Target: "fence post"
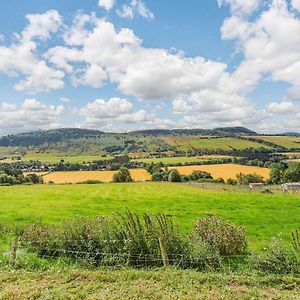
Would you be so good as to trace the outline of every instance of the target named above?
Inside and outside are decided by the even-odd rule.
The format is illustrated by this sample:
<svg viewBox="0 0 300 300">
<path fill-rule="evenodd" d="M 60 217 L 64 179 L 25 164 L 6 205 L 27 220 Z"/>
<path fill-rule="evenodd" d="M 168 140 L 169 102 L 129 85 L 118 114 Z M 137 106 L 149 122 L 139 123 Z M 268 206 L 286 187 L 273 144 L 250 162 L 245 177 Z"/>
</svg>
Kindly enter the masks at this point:
<svg viewBox="0 0 300 300">
<path fill-rule="evenodd" d="M 169 265 L 169 261 L 167 253 L 166 244 L 166 240 L 164 236 L 160 236 L 162 237 L 159 237 L 159 241 L 161 253 L 163 263 L 164 267 L 168 266 Z"/>
<path fill-rule="evenodd" d="M 16 235 L 13 239 L 11 249 L 11 264 L 14 264 L 16 262 L 17 254 L 18 245 L 19 237 L 17 236 Z"/>
</svg>

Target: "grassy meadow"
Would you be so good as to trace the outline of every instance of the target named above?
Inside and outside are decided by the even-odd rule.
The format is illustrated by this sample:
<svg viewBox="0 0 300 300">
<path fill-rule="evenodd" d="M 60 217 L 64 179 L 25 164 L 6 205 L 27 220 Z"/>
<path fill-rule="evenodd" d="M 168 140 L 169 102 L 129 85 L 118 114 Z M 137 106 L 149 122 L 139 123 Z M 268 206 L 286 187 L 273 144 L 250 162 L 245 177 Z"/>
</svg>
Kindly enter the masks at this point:
<svg viewBox="0 0 300 300">
<path fill-rule="evenodd" d="M 190 175 L 194 171 L 205 171 L 210 173 L 215 179 L 222 178 L 226 180 L 230 178 L 235 178 L 239 173 L 248 174 L 254 174 L 261 175 L 264 179 L 268 179 L 270 174 L 270 169 L 252 166 L 239 165 L 235 164 L 217 164 L 215 165 L 206 165 L 178 166 L 170 167 L 170 169 L 177 169 L 181 175 Z"/>
<path fill-rule="evenodd" d="M 283 147 L 292 149 L 293 148 L 300 148 L 300 137 L 290 136 L 253 136 L 253 138 L 258 139 L 264 141 L 270 142 L 272 143 Z"/>
<path fill-rule="evenodd" d="M 249 148 L 253 148 L 257 149 L 260 148 L 271 149 L 271 147 L 266 146 L 259 143 L 240 139 L 231 137 L 226 137 L 222 138 L 218 137 L 210 137 L 188 136 L 167 136 L 159 138 L 165 143 L 176 148 L 177 149 L 183 151 L 187 151 L 191 149 L 199 149 L 216 150 L 220 149 L 225 150 L 230 150 L 235 149 L 239 150 Z"/>
<path fill-rule="evenodd" d="M 200 156 L 186 157 L 188 156 L 182 157 L 164 157 L 158 158 L 160 157 L 155 158 L 151 158 L 137 159 L 135 160 L 137 161 L 145 163 L 152 163 L 156 164 L 161 162 L 165 164 L 178 164 L 195 163 L 199 162 L 215 160 L 222 159 L 231 158 L 231 156 L 221 155 L 202 155 L 204 156 Z"/>
<path fill-rule="evenodd" d="M 226 300 L 261 299 L 299 299 L 299 281 L 296 277 L 277 275 L 268 276 L 243 274 L 224 274 L 204 273 L 188 270 L 178 270 L 170 268 L 144 271 L 126 269 L 120 270 L 84 270 L 80 269 L 66 270 L 57 269 L 45 272 L 32 272 L 15 270 L 12 272 L 4 271 L 0 273 L 0 299 L 91 299 L 127 299 L 136 300 L 145 299 L 149 300 L 164 299 L 179 299 L 186 300 L 194 299 L 203 300 L 210 299 L 214 300 L 221 299 Z"/>
<path fill-rule="evenodd" d="M 145 212 L 150 214 L 163 213 L 173 217 L 181 230 L 186 232 L 191 230 L 197 218 L 213 215 L 224 218 L 236 224 L 246 225 L 247 235 L 252 249 L 257 249 L 267 243 L 275 235 L 282 233 L 285 240 L 289 240 L 291 231 L 299 227 L 300 203 L 300 195 L 265 194 L 237 193 L 231 192 L 203 190 L 197 187 L 182 184 L 160 183 L 147 182 L 147 183 L 113 184 L 91 185 L 45 185 L 0 187 L 0 222 L 7 225 L 20 224 L 24 225 L 41 221 L 47 224 L 57 223 L 66 218 L 74 218 L 79 215 L 86 216 L 109 215 L 129 209 L 140 214 Z"/>
</svg>

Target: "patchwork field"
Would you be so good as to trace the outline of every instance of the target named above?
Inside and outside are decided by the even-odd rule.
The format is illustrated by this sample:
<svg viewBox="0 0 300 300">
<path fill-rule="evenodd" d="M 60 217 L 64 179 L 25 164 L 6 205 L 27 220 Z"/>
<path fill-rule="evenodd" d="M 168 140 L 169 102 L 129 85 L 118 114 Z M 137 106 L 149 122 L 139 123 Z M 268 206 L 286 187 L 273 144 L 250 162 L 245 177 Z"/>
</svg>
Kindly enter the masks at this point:
<svg viewBox="0 0 300 300">
<path fill-rule="evenodd" d="M 49 173 L 43 176 L 45 182 L 47 183 L 52 182 L 57 184 L 70 183 L 78 183 L 83 182 L 89 180 L 98 180 L 102 182 L 111 182 L 113 178 L 113 175 L 117 172 L 113 171 L 68 171 L 66 172 L 55 172 Z M 134 181 L 144 181 L 151 180 L 151 176 L 146 170 L 142 169 L 130 169 L 130 173 Z"/>
<path fill-rule="evenodd" d="M 220 149 L 225 150 L 239 149 L 254 148 L 272 148 L 258 143 L 249 141 L 235 138 L 227 137 L 222 138 L 218 137 L 210 137 L 188 136 L 168 136 L 166 137 L 161 137 L 160 139 L 167 144 L 177 148 L 179 150 L 183 151 L 187 151 L 191 149 L 199 149 L 216 150 Z"/>
<path fill-rule="evenodd" d="M 106 215 L 112 215 L 117 212 L 124 212 L 127 208 L 140 214 L 145 212 L 150 214 L 163 213 L 173 216 L 181 231 L 192 231 L 193 225 L 198 217 L 209 216 L 213 215 L 227 219 L 236 224 L 242 224 L 246 226 L 250 247 L 257 249 L 269 241 L 272 236 L 282 233 L 285 239 L 289 239 L 291 231 L 299 227 L 300 203 L 300 195 L 235 193 L 220 191 L 210 191 L 201 189 L 197 187 L 181 184 L 147 182 L 145 183 L 86 185 L 43 185 L 0 187 L 0 223 L 11 225 L 15 223 L 22 224 L 29 224 L 35 222 L 56 223 L 65 218 L 75 217 L 79 215 L 87 216 Z"/>
<path fill-rule="evenodd" d="M 258 139 L 264 141 L 270 142 L 277 145 L 287 148 L 300 148 L 300 137 L 288 136 L 252 136 L 252 138 Z"/>
<path fill-rule="evenodd" d="M 142 162 L 145 163 L 152 163 L 156 164 L 161 162 L 165 164 L 175 164 L 179 163 L 183 164 L 188 163 L 196 163 L 200 161 L 207 161 L 220 159 L 231 158 L 231 156 L 221 155 L 202 155 L 204 156 L 184 157 L 169 157 L 153 158 L 137 159 L 136 161 Z"/>
<path fill-rule="evenodd" d="M 214 165 L 208 165 L 178 166 L 170 167 L 170 169 L 177 169 L 181 175 L 190 175 L 194 171 L 205 171 L 211 173 L 214 179 L 221 178 L 226 180 L 230 178 L 236 178 L 236 175 L 240 173 L 247 174 L 256 174 L 261 175 L 264 179 L 268 179 L 270 174 L 270 169 L 266 168 L 257 167 L 232 164 L 218 164 Z"/>
</svg>

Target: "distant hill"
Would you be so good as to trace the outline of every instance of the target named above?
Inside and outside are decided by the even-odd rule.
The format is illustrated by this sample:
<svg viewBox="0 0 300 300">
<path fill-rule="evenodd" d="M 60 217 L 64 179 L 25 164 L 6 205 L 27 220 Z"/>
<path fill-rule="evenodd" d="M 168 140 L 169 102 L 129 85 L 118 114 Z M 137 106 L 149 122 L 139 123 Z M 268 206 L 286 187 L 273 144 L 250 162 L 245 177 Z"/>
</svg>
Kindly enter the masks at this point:
<svg viewBox="0 0 300 300">
<path fill-rule="evenodd" d="M 213 129 L 218 132 L 229 134 L 236 135 L 257 135 L 257 133 L 247 128 L 243 127 L 222 127 L 218 128 Z"/>
<path fill-rule="evenodd" d="M 280 135 L 289 136 L 300 136 L 300 133 L 296 132 L 287 132 Z"/>
<path fill-rule="evenodd" d="M 209 129 L 179 129 L 165 130 L 161 129 L 147 130 L 135 131 L 131 132 L 132 134 L 143 135 L 154 135 L 158 136 L 173 135 L 198 135 L 217 136 L 238 135 L 257 135 L 257 133 L 247 128 L 243 127 L 219 127 L 221 128 Z"/>
<path fill-rule="evenodd" d="M 0 137 L 0 145 L 5 147 L 10 146 L 26 146 L 30 145 L 34 146 L 41 145 L 47 143 L 54 143 L 61 142 L 67 139 L 76 139 L 86 137 L 95 137 L 100 136 L 104 133 L 102 131 L 86 129 L 70 128 L 64 128 L 60 129 L 48 130 L 42 131 L 42 130 L 23 133 L 11 135 Z"/>
</svg>

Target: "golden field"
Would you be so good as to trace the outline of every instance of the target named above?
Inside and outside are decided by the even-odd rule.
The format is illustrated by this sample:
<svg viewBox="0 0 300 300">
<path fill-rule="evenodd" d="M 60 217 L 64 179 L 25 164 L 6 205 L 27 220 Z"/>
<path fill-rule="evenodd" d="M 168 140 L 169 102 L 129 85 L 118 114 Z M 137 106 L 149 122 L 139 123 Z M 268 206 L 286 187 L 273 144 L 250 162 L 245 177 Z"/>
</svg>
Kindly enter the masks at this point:
<svg viewBox="0 0 300 300">
<path fill-rule="evenodd" d="M 43 176 L 45 182 L 47 183 L 52 182 L 57 184 L 70 183 L 78 183 L 83 182 L 89 180 L 98 180 L 102 182 L 111 182 L 113 178 L 115 171 L 67 171 L 65 172 L 55 172 L 49 173 Z M 130 173 L 134 181 L 144 181 L 151 180 L 151 176 L 146 170 L 142 169 L 130 169 Z"/>
<path fill-rule="evenodd" d="M 261 175 L 264 179 L 268 179 L 270 175 L 270 169 L 266 168 L 233 164 L 216 164 L 214 165 L 203 165 L 183 166 L 171 167 L 168 169 L 177 169 L 181 175 L 190 175 L 194 171 L 204 171 L 208 172 L 212 175 L 214 179 L 221 178 L 225 180 L 231 178 L 235 178 L 239 173 L 248 174 L 254 174 Z"/>
</svg>

